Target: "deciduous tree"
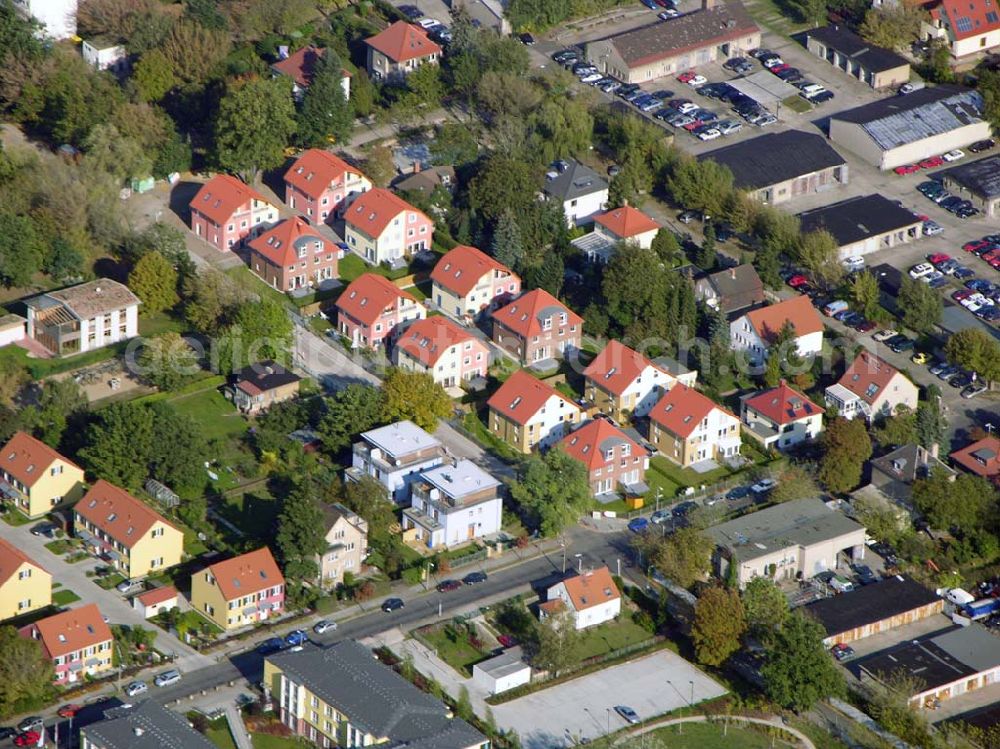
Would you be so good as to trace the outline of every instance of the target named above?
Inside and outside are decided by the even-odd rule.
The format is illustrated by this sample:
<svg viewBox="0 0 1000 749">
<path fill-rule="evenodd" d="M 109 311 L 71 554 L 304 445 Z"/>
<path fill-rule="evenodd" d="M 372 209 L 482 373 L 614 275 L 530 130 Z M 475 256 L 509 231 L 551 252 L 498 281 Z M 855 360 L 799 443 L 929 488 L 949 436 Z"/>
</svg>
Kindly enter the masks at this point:
<svg viewBox="0 0 1000 749">
<path fill-rule="evenodd" d="M 916 413 L 904 405 L 900 405 L 892 415 L 882 420 L 875 430 L 875 438 L 884 446 L 901 446 L 915 442 L 917 438 L 916 423 Z"/>
<path fill-rule="evenodd" d="M 676 164 L 666 182 L 666 188 L 674 201 L 687 209 L 696 210 L 713 217 L 721 214 L 733 189 L 733 174 L 727 167 L 709 159 L 701 161 L 693 158 L 684 158 Z"/>
<path fill-rule="evenodd" d="M 146 340 L 138 358 L 142 377 L 162 391 L 170 391 L 179 387 L 190 379 L 192 375 L 199 371 L 197 356 L 186 339 L 176 332 L 168 332 Z"/>
<path fill-rule="evenodd" d="M 387 187 L 396 175 L 396 168 L 391 151 L 388 147 L 380 145 L 372 148 L 365 160 L 365 172 L 376 186 Z"/>
<path fill-rule="evenodd" d="M 778 476 L 777 485 L 768 496 L 772 502 L 779 503 L 819 496 L 820 492 L 812 473 L 805 467 L 801 465 L 791 465 Z"/>
<path fill-rule="evenodd" d="M 856 308 L 868 319 L 876 317 L 880 311 L 878 281 L 872 273 L 866 270 L 854 275 L 850 282 L 849 288 L 851 300 Z"/>
<path fill-rule="evenodd" d="M 818 477 L 831 493 L 838 494 L 847 492 L 855 488 L 861 480 L 863 464 L 872 454 L 871 442 L 862 419 L 849 420 L 842 417 L 838 417 L 827 425 L 822 437 L 822 444 L 824 451 L 820 466 Z"/>
<path fill-rule="evenodd" d="M 160 48 L 163 55 L 170 66 L 172 75 L 182 83 L 204 83 L 227 56 L 231 47 L 230 37 L 224 30 L 209 28 L 193 21 L 182 20 L 174 25 Z"/>
<path fill-rule="evenodd" d="M 327 548 L 324 533 L 323 514 L 318 502 L 307 484 L 295 487 L 285 499 L 278 520 L 275 540 L 284 575 L 294 581 L 313 581 L 318 577 L 319 571 L 315 557 Z"/>
<path fill-rule="evenodd" d="M 554 677 L 579 661 L 577 646 L 582 635 L 575 629 L 573 620 L 564 612 L 550 615 L 538 626 L 536 651 L 531 659 L 535 667 L 551 672 Z"/>
<path fill-rule="evenodd" d="M 978 327 L 970 327 L 952 334 L 945 343 L 945 353 L 948 361 L 963 368 L 977 373 L 989 382 L 1000 380 L 1000 344 L 994 338 Z"/>
<path fill-rule="evenodd" d="M 145 254 L 137 263 L 129 275 L 128 284 L 131 289 L 142 301 L 141 311 L 148 314 L 157 313 L 174 307 L 179 300 L 177 292 L 177 273 L 167 259 L 154 250 Z"/>
<path fill-rule="evenodd" d="M 643 553 L 646 563 L 654 565 L 664 576 L 685 588 L 689 588 L 697 581 L 703 579 L 710 569 L 711 555 L 715 546 L 713 541 L 700 530 L 690 527 L 678 529 L 670 536 L 660 536 L 655 530 L 636 539 L 635 545 Z"/>
<path fill-rule="evenodd" d="M 28 216 L 19 216 L 4 210 L 0 212 L 0 280 L 7 288 L 27 285 L 31 280 L 32 276 L 40 270 L 44 258 L 45 248 L 33 222 Z"/>
<path fill-rule="evenodd" d="M 557 446 L 547 452 L 543 456 L 533 455 L 525 463 L 517 480 L 511 484 L 510 491 L 512 496 L 532 523 L 546 536 L 556 535 L 568 526 L 574 524 L 589 505 L 591 498 L 589 479 L 586 467 Z"/>
<path fill-rule="evenodd" d="M 844 277 L 844 269 L 839 260 L 839 249 L 836 241 L 830 233 L 824 230 L 807 232 L 801 236 L 798 252 L 800 261 L 817 283 L 827 288 L 836 287 Z"/>
<path fill-rule="evenodd" d="M 39 642 L 30 638 L 22 637 L 12 625 L 0 626 L 0 714 L 10 717 L 16 710 L 18 705 L 38 703 L 51 693 L 54 668 L 51 659 L 46 657 Z"/>
<path fill-rule="evenodd" d="M 471 181 L 469 191 L 469 205 L 490 222 L 496 221 L 507 212 L 519 219 L 528 214 L 537 198 L 539 179 L 535 170 L 525 162 L 505 156 L 492 156 Z"/>
<path fill-rule="evenodd" d="M 788 618 L 790 610 L 786 596 L 771 579 L 759 575 L 748 582 L 742 594 L 742 600 L 748 628 L 753 635 L 764 642 L 770 641 Z"/>
<path fill-rule="evenodd" d="M 922 19 L 927 13 L 918 7 L 908 7 L 901 4 L 897 6 L 884 5 L 876 8 L 870 8 L 866 13 L 858 33 L 865 39 L 872 44 L 889 49 L 904 49 L 919 38 Z"/>
<path fill-rule="evenodd" d="M 708 224 L 705 228 L 703 241 L 697 254 L 696 263 L 703 271 L 709 272 L 714 269 L 716 262 L 716 249 L 715 232 L 712 224 Z"/>
<path fill-rule="evenodd" d="M 131 490 L 138 489 L 146 478 L 147 472 L 146 457 L 151 454 L 154 437 L 153 411 L 138 404 L 126 403 L 116 403 L 101 410 L 88 430 L 86 447 L 81 451 L 80 456 L 89 472 L 110 482 Z M 174 438 L 170 437 L 167 444 L 175 444 Z"/>
<path fill-rule="evenodd" d="M 931 332 L 940 319 L 943 309 L 942 299 L 935 289 L 918 280 L 911 279 L 908 275 L 903 275 L 900 290 L 898 297 L 898 303 L 903 313 L 902 319 L 906 326 L 920 333 L 927 333 Z"/>
<path fill-rule="evenodd" d="M 295 130 L 295 109 L 286 86 L 281 80 L 254 78 L 247 81 L 233 82 L 220 102 L 214 129 L 214 136 L 218 162 L 225 169 L 241 175 L 249 182 L 253 182 L 260 171 L 279 167 L 284 161 L 284 148 L 288 145 Z"/>
<path fill-rule="evenodd" d="M 713 587 L 703 592 L 696 605 L 691 635 L 698 661 L 703 664 L 711 666 L 721 666 L 740 646 L 740 641 L 746 629 L 746 624 L 743 605 L 738 592 L 719 587 Z"/>
<path fill-rule="evenodd" d="M 997 492 L 987 479 L 962 472 L 953 481 L 949 481 L 949 476 L 941 471 L 935 471 L 930 477 L 919 479 L 913 483 L 913 501 L 918 510 L 925 515 L 934 528 L 944 530 L 955 528 L 966 534 L 975 533 L 995 524 L 997 517 Z"/>
<path fill-rule="evenodd" d="M 444 419 L 451 415 L 452 405 L 451 399 L 440 384 L 435 382 L 430 374 L 421 372 L 413 372 L 398 368 L 390 368 L 384 378 L 382 386 L 383 395 L 381 421 L 388 423 L 408 419 L 423 429 L 432 432 L 436 430 L 440 419 Z"/>
<path fill-rule="evenodd" d="M 820 699 L 843 695 L 845 691 L 844 678 L 822 644 L 826 633 L 819 623 L 799 613 L 792 613 L 766 646 L 766 660 L 761 670 L 768 696 L 781 706 L 800 712 L 808 709 Z"/>
<path fill-rule="evenodd" d="M 384 395 L 377 389 L 368 385 L 354 383 L 349 385 L 325 400 L 326 411 L 318 427 L 324 446 L 330 453 L 337 453 L 349 446 L 356 435 L 373 428 L 381 423 Z"/>
</svg>

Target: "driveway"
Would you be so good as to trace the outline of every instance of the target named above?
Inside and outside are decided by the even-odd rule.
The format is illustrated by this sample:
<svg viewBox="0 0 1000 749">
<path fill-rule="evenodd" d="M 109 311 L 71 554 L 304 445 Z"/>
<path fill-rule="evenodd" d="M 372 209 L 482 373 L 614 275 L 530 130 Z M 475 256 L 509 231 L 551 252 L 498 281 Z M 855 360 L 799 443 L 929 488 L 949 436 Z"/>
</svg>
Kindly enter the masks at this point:
<svg viewBox="0 0 1000 749">
<path fill-rule="evenodd" d="M 141 626 L 156 633 L 155 647 L 162 652 L 177 654 L 177 667 L 183 671 L 197 669 L 215 663 L 213 658 L 199 653 L 170 634 L 146 621 L 141 612 L 137 611 L 115 590 L 104 590 L 86 576 L 86 572 L 98 566 L 96 560 L 88 560 L 75 564 L 70 564 L 44 547 L 49 539 L 32 535 L 29 530 L 32 524 L 15 527 L 0 520 L 0 537 L 22 550 L 34 561 L 52 574 L 53 583 L 61 583 L 59 590 L 71 590 L 83 599 L 70 607 L 95 603 L 103 614 L 107 616 L 111 623 Z"/>
</svg>

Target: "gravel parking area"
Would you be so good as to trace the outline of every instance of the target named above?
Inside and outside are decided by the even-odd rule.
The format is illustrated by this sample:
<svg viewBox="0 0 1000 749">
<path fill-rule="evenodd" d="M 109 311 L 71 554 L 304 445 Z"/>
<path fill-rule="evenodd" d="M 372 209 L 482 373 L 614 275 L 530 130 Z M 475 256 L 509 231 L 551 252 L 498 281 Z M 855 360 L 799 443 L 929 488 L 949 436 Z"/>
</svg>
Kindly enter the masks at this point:
<svg viewBox="0 0 1000 749">
<path fill-rule="evenodd" d="M 643 721 L 687 705 L 693 692 L 693 702 L 697 703 L 723 695 L 727 690 L 691 664 L 672 652 L 664 650 L 637 660 L 606 669 L 495 707 L 493 711 L 498 727 L 516 730 L 525 749 L 551 749 L 574 746 L 582 739 L 594 739 L 628 725 L 613 709 L 617 704 L 632 707 Z"/>
</svg>

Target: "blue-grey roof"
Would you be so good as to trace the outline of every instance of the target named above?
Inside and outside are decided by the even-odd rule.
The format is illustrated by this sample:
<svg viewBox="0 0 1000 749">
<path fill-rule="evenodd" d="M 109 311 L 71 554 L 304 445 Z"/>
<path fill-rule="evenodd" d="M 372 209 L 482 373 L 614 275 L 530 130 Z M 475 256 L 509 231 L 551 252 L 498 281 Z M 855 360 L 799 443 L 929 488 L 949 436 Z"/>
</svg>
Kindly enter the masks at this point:
<svg viewBox="0 0 1000 749">
<path fill-rule="evenodd" d="M 115 710 L 112 717 L 86 726 L 79 732 L 93 745 L 107 749 L 215 749 L 215 745 L 191 727 L 186 718 L 155 702 L 147 700 L 132 708 Z"/>
<path fill-rule="evenodd" d="M 608 189 L 608 184 L 597 172 L 575 160 L 569 160 L 569 167 L 551 179 L 547 179 L 543 187 L 544 193 L 564 201 L 573 199 Z"/>
</svg>

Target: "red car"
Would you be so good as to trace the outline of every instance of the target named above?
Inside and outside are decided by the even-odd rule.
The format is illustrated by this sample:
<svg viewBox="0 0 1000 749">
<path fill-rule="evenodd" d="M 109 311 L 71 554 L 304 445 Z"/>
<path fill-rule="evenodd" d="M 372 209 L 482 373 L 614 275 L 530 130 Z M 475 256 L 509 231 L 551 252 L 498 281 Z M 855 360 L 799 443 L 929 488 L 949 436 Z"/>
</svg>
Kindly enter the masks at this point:
<svg viewBox="0 0 1000 749">
<path fill-rule="evenodd" d="M 907 165 L 903 165 L 895 168 L 894 171 L 897 175 L 906 175 L 914 173 L 920 170 L 920 165 L 916 164 L 911 164 Z"/>
<path fill-rule="evenodd" d="M 447 592 L 456 590 L 462 588 L 462 582 L 457 580 L 445 580 L 437 585 L 437 592 Z"/>
<path fill-rule="evenodd" d="M 686 131 L 691 132 L 705 124 L 704 122 L 696 118 L 693 122 L 683 125 L 683 129 L 688 130 Z"/>
<path fill-rule="evenodd" d="M 990 257 L 987 261 L 991 266 L 992 268 L 996 269 L 1000 269 L 1000 255 L 996 255 Z"/>
<path fill-rule="evenodd" d="M 62 706 L 58 709 L 57 714 L 59 717 L 68 718 L 73 717 L 82 709 L 80 705 L 76 704 L 68 704 Z"/>
<path fill-rule="evenodd" d="M 14 740 L 14 745 L 16 746 L 23 747 L 34 746 L 38 744 L 40 737 L 39 731 L 28 731 L 17 736 Z"/>
<path fill-rule="evenodd" d="M 809 281 L 807 277 L 801 274 L 797 274 L 792 276 L 788 281 L 788 285 L 796 289 L 808 285 Z"/>
<path fill-rule="evenodd" d="M 984 240 L 974 240 L 963 244 L 962 249 L 968 252 L 974 252 L 977 250 L 988 247 L 990 243 Z"/>
<path fill-rule="evenodd" d="M 781 72 L 782 72 L 791 68 L 791 64 L 783 63 L 770 68 L 770 72 L 776 75 Z"/>
<path fill-rule="evenodd" d="M 935 253 L 928 256 L 927 259 L 931 264 L 935 265 L 951 260 L 951 256 L 947 254 L 943 253 Z"/>
<path fill-rule="evenodd" d="M 941 166 L 945 163 L 943 158 L 940 156 L 934 156 L 926 159 L 918 163 L 920 166 L 925 169 L 935 168 Z"/>
<path fill-rule="evenodd" d="M 965 299 L 973 295 L 973 291 L 969 289 L 961 289 L 954 292 L 951 296 L 954 301 L 960 302 Z"/>
<path fill-rule="evenodd" d="M 695 71 L 691 70 L 683 73 L 677 76 L 677 80 L 683 83 L 687 83 L 697 75 Z"/>
</svg>

